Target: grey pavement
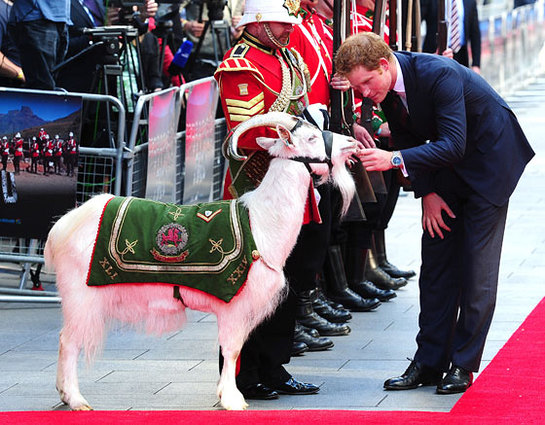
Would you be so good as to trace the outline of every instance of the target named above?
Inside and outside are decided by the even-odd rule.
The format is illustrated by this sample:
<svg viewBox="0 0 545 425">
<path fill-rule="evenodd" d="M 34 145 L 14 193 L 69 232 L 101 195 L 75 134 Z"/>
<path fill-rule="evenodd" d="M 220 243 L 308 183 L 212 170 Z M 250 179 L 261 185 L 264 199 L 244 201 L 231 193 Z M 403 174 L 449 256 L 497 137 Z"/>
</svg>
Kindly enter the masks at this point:
<svg viewBox="0 0 545 425">
<path fill-rule="evenodd" d="M 320 385 L 320 393 L 309 396 L 283 396 L 273 401 L 249 401 L 250 409 L 336 409 L 449 411 L 461 395 L 436 395 L 432 387 L 400 392 L 387 392 L 382 389 L 384 379 L 403 373 L 416 349 L 414 338 L 417 332 L 418 296 L 417 279 L 412 279 L 407 287 L 397 291 L 398 297 L 384 304 L 375 312 L 353 314 L 351 335 L 334 338 L 335 347 L 329 351 L 308 353 L 292 359 L 287 368 L 297 379 Z M 214 316 L 190 311 L 185 329 L 158 338 L 139 334 L 125 327 L 118 327 L 110 333 L 102 355 L 89 368 L 80 363 L 80 385 L 83 394 L 95 409 L 105 410 L 220 409 L 214 390 L 218 377 L 217 334 Z M 545 77 L 541 77 L 526 89 L 508 98 L 537 154 L 529 166 L 511 200 L 505 236 L 496 313 L 488 338 L 481 371 L 486 366 L 545 294 L 545 161 Z M 60 402 L 55 389 L 56 358 L 62 318 L 57 304 L 31 304 L 2 302 L 0 306 L 0 411 L 67 409 Z M 402 268 L 419 269 L 420 235 L 420 203 L 410 194 L 404 194 L 400 199 L 386 236 L 389 260 Z M 16 278 L 0 268 L 0 287 L 17 286 Z M 44 275 L 46 289 L 54 291 L 53 276 Z"/>
</svg>

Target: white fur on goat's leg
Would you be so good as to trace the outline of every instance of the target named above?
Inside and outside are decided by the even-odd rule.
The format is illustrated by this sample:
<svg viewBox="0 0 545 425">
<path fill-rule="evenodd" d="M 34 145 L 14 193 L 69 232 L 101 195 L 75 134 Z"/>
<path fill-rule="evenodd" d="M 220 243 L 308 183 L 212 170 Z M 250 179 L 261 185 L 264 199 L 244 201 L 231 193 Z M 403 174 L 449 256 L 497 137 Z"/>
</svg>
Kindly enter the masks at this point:
<svg viewBox="0 0 545 425">
<path fill-rule="evenodd" d="M 93 410 L 87 401 L 80 393 L 78 380 L 77 369 L 78 359 L 81 348 L 78 342 L 75 342 L 66 337 L 67 333 L 61 330 L 59 341 L 59 353 L 57 369 L 57 375 L 56 386 L 62 402 L 66 404 L 73 410 Z"/>
<path fill-rule="evenodd" d="M 217 393 L 222 406 L 227 410 L 245 410 L 248 406 L 242 394 L 238 389 L 236 385 L 236 364 L 241 350 L 233 351 L 222 348 L 222 354 L 224 359 L 223 366 L 219 382 L 218 381 Z"/>
</svg>

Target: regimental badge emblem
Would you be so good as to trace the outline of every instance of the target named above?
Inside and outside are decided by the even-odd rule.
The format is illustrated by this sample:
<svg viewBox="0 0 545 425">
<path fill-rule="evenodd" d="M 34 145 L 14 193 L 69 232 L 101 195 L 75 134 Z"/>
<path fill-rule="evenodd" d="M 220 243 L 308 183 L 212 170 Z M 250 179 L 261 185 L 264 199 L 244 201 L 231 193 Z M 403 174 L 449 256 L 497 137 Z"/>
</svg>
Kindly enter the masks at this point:
<svg viewBox="0 0 545 425">
<path fill-rule="evenodd" d="M 298 16 L 300 8 L 300 0 L 285 0 L 283 6 L 283 7 L 287 9 L 290 16 Z"/>
<path fill-rule="evenodd" d="M 153 248 L 151 252 L 155 259 L 162 262 L 177 262 L 184 261 L 189 253 L 184 249 L 188 241 L 188 233 L 184 226 L 176 223 L 170 223 L 162 226 L 158 231 L 156 237 L 156 245 L 158 249 Z"/>
<path fill-rule="evenodd" d="M 244 96 L 248 95 L 248 84 L 246 83 L 242 84 L 240 84 L 238 85 L 239 91 L 240 96 Z"/>
</svg>

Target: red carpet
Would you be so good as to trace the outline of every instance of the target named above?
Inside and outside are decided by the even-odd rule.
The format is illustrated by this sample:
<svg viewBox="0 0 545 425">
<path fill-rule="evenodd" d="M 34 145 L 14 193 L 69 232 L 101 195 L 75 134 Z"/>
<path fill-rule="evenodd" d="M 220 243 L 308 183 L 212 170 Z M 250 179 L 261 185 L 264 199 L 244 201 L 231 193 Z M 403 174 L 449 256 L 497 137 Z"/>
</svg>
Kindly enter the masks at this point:
<svg viewBox="0 0 545 425">
<path fill-rule="evenodd" d="M 333 424 L 376 424 L 387 425 L 404 424 L 485 424 L 545 424 L 545 312 L 545 302 L 544 298 L 481 374 L 474 384 L 448 413 L 401 411 L 349 411 L 345 410 L 263 411 L 230 412 L 220 411 L 110 411 L 76 412 L 54 411 L 0 413 L 0 425 L 35 425 L 40 424 L 71 425 L 103 425 L 119 424 L 136 425 L 207 424 L 222 425 L 295 424 L 299 425 L 314 424 L 326 425 Z"/>
</svg>

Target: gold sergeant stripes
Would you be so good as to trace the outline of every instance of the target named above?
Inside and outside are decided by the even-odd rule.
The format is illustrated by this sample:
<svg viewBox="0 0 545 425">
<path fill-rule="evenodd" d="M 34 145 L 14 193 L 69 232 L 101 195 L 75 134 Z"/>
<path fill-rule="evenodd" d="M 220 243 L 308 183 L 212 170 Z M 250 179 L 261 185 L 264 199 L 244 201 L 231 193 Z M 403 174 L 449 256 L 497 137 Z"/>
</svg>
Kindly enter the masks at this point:
<svg viewBox="0 0 545 425">
<path fill-rule="evenodd" d="M 254 116 L 263 112 L 265 107 L 264 100 L 264 93 L 262 92 L 256 96 L 248 101 L 244 101 L 239 99 L 227 99 L 225 100 L 231 123 L 232 122 L 241 122 L 245 121 Z"/>
</svg>

